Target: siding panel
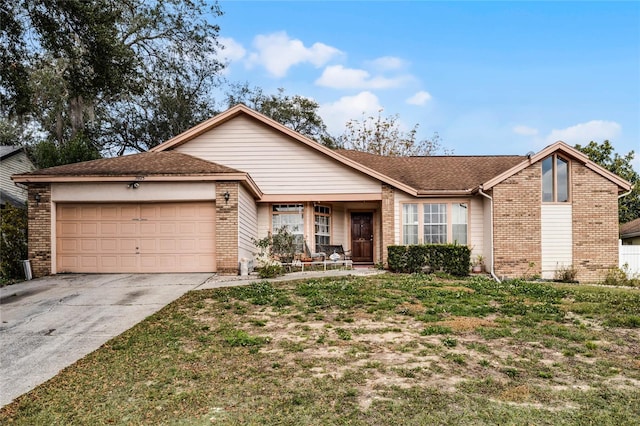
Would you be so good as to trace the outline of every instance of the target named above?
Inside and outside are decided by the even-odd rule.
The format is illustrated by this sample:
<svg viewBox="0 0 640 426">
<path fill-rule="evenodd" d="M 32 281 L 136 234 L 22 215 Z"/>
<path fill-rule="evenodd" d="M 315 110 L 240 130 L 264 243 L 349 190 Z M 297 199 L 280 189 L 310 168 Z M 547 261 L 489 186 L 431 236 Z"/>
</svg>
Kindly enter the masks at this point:
<svg viewBox="0 0 640 426">
<path fill-rule="evenodd" d="M 238 252 L 239 260 L 243 258 L 249 259 L 253 259 L 253 253 L 257 251 L 251 239 L 258 237 L 258 208 L 253 198 L 245 188 L 240 185 L 239 194 L 239 201 L 238 224 L 239 232 L 238 241 L 239 247 Z"/>
<path fill-rule="evenodd" d="M 542 278 L 549 279 L 554 278 L 555 273 L 558 269 L 572 265 L 572 250 L 573 246 L 572 237 L 572 205 L 568 204 L 542 204 L 541 221 Z"/>
<path fill-rule="evenodd" d="M 177 151 L 195 156 L 249 173 L 257 184 L 265 194 L 277 194 L 380 193 L 380 182 L 349 168 L 281 134 L 246 117 L 238 117 L 222 124 L 213 131 L 203 134 L 176 148 Z"/>
</svg>

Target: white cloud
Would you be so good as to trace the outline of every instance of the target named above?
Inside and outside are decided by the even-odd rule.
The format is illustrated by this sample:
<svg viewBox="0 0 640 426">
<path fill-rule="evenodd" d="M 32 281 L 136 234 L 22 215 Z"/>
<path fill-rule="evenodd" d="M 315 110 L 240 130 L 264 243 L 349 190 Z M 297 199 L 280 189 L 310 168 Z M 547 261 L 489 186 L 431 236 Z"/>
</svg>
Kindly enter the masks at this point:
<svg viewBox="0 0 640 426">
<path fill-rule="evenodd" d="M 550 144 L 560 140 L 570 145 L 581 144 L 586 144 L 590 141 L 601 141 L 606 139 L 611 140 L 621 133 L 621 125 L 613 121 L 593 120 L 588 122 L 579 124 L 562 129 L 553 129 L 545 139 L 546 144 Z"/>
<path fill-rule="evenodd" d="M 321 76 L 314 83 L 320 86 L 338 89 L 384 89 L 393 88 L 401 86 L 411 78 L 407 76 L 401 76 L 393 78 L 388 78 L 380 76 L 372 77 L 368 71 L 360 69 L 346 68 L 340 64 L 326 67 Z"/>
<path fill-rule="evenodd" d="M 386 57 L 381 57 L 369 62 L 370 65 L 374 68 L 381 71 L 396 70 L 404 68 L 407 64 L 407 62 L 400 58 L 396 57 L 388 56 L 384 56 Z"/>
<path fill-rule="evenodd" d="M 246 49 L 239 43 L 232 38 L 220 37 L 218 40 L 223 47 L 219 52 L 219 56 L 223 62 L 232 62 L 237 61 L 245 57 L 246 53 Z"/>
<path fill-rule="evenodd" d="M 406 103 L 413 105 L 422 106 L 424 106 L 427 102 L 431 100 L 432 98 L 431 94 L 425 91 L 420 91 L 411 96 L 410 98 L 406 99 Z"/>
<path fill-rule="evenodd" d="M 512 129 L 514 133 L 525 136 L 534 136 L 538 134 L 538 129 L 534 128 L 524 125 L 517 125 L 512 128 Z"/>
<path fill-rule="evenodd" d="M 326 125 L 329 132 L 335 135 L 339 135 L 343 133 L 345 129 L 345 123 L 352 119 L 360 119 L 363 113 L 367 116 L 372 115 L 376 115 L 382 108 L 377 97 L 372 93 L 368 91 L 364 91 L 354 96 L 346 96 L 333 103 L 322 104 L 319 109 L 319 113 Z"/>
<path fill-rule="evenodd" d="M 251 53 L 249 57 L 248 65 L 258 65 L 262 66 L 273 76 L 279 78 L 284 77 L 292 66 L 303 63 L 309 63 L 317 67 L 321 67 L 335 57 L 343 54 L 340 50 L 322 43 L 315 43 L 310 47 L 306 47 L 301 40 L 291 38 L 283 31 L 265 35 L 259 35 L 254 38 L 253 45 L 256 51 Z"/>
</svg>

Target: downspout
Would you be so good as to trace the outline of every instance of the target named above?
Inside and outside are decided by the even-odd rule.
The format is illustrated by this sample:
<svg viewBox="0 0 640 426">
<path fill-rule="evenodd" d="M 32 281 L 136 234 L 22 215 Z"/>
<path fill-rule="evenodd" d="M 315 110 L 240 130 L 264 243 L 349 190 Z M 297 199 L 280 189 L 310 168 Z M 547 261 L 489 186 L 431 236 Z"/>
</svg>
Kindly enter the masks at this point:
<svg viewBox="0 0 640 426">
<path fill-rule="evenodd" d="M 629 191 L 618 196 L 618 199 L 622 198 L 630 194 L 631 194 L 631 191 L 632 193 L 635 185 L 632 185 L 630 190 Z"/>
<path fill-rule="evenodd" d="M 494 225 L 493 216 L 493 198 L 489 195 L 483 192 L 482 187 L 479 187 L 478 190 L 479 194 L 483 196 L 488 199 L 489 199 L 490 203 L 490 234 L 491 248 L 490 246 L 491 254 L 490 269 L 490 273 L 492 277 L 496 282 L 501 283 L 500 279 L 496 275 L 494 269 L 494 236 L 493 229 Z"/>
</svg>

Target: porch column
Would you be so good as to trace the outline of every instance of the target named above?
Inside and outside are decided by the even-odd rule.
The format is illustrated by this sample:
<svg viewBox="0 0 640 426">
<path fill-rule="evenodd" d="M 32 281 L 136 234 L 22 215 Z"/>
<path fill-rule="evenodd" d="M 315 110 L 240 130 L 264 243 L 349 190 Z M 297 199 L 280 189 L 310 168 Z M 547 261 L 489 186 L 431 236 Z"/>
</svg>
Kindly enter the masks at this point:
<svg viewBox="0 0 640 426">
<path fill-rule="evenodd" d="M 223 274 L 238 274 L 238 225 L 238 181 L 216 182 L 216 185 L 216 264 L 217 272 Z M 225 200 L 225 194 L 228 194 L 228 200 Z"/>
<path fill-rule="evenodd" d="M 383 264 L 387 265 L 388 255 L 387 247 L 394 244 L 395 226 L 395 216 L 394 187 L 384 183 L 382 185 L 381 221 L 382 227 L 381 232 L 382 236 L 381 240 L 382 240 L 381 254 Z"/>
<path fill-rule="evenodd" d="M 51 185 L 47 183 L 45 184 L 29 184 L 28 195 L 28 257 L 31 263 L 32 274 L 34 278 L 50 275 L 52 273 L 51 268 L 52 243 L 51 222 Z"/>
</svg>

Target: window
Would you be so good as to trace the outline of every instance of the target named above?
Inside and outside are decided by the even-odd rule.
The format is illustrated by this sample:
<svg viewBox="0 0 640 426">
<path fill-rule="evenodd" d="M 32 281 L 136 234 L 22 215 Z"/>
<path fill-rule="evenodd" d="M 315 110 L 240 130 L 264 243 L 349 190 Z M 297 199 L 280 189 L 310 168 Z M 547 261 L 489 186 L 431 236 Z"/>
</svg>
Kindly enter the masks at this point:
<svg viewBox="0 0 640 426">
<path fill-rule="evenodd" d="M 467 244 L 467 240 L 468 216 L 467 212 L 468 208 L 466 203 L 453 203 L 452 206 L 452 242 L 459 244 Z"/>
<path fill-rule="evenodd" d="M 418 229 L 419 225 L 418 220 L 418 204 L 403 204 L 403 245 L 418 244 Z"/>
<path fill-rule="evenodd" d="M 331 233 L 330 221 L 331 209 L 327 206 L 316 205 L 314 208 L 315 218 L 315 236 L 316 252 L 323 252 L 320 248 L 320 244 L 330 244 L 330 231 Z"/>
<path fill-rule="evenodd" d="M 555 154 L 545 158 L 542 162 L 542 202 L 569 202 L 569 179 L 568 162 Z"/>
<path fill-rule="evenodd" d="M 424 214 L 424 231 L 423 242 L 427 244 L 438 244 L 447 242 L 447 204 L 423 204 Z"/>
<path fill-rule="evenodd" d="M 286 229 L 294 235 L 297 252 L 303 252 L 303 234 L 304 230 L 303 211 L 303 204 L 274 204 L 272 207 L 272 232 L 277 233 L 281 228 L 286 227 Z"/>
<path fill-rule="evenodd" d="M 448 243 L 469 244 L 468 236 L 469 204 L 465 202 L 451 202 L 447 203 L 402 204 L 402 233 L 401 240 L 403 245 L 416 244 L 443 244 Z"/>
</svg>

